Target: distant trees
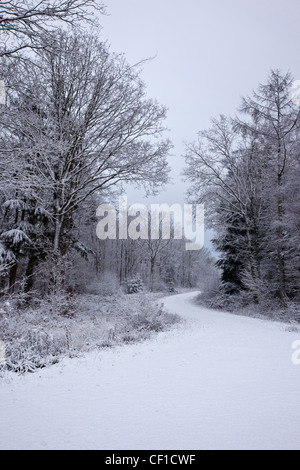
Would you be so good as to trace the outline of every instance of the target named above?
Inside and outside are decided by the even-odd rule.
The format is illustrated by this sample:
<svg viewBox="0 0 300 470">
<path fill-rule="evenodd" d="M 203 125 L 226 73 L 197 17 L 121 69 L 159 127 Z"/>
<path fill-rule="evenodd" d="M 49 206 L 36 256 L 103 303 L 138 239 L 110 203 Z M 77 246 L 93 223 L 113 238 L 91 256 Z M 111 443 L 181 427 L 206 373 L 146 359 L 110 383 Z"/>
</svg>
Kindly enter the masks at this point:
<svg viewBox="0 0 300 470">
<path fill-rule="evenodd" d="M 206 249 L 199 251 L 185 251 L 185 240 L 167 240 L 94 240 L 92 247 L 95 255 L 91 260 L 91 264 L 82 266 L 82 261 L 78 258 L 75 265 L 81 265 L 81 271 L 87 274 L 83 277 L 77 274 L 74 275 L 73 282 L 78 284 L 76 288 L 80 289 L 85 286 L 94 285 L 95 277 L 92 273 L 91 268 L 97 262 L 98 280 L 105 280 L 108 273 L 119 286 L 126 285 L 128 279 L 139 278 L 150 291 L 167 291 L 172 292 L 180 287 L 191 288 L 197 288 L 203 290 L 215 289 L 218 283 L 219 274 L 215 267 L 215 261 Z M 90 278 L 87 270 L 91 274 Z"/>
<path fill-rule="evenodd" d="M 300 266 L 299 261 L 299 194 L 298 183 L 300 174 L 299 147 L 299 109 L 292 100 L 291 89 L 293 81 L 290 75 L 277 71 L 272 71 L 266 84 L 259 86 L 253 97 L 243 99 L 239 117 L 232 119 L 223 116 L 212 121 L 212 126 L 208 131 L 200 132 L 198 141 L 187 145 L 185 175 L 192 184 L 190 194 L 195 196 L 196 202 L 205 201 L 211 223 L 217 232 L 216 247 L 221 253 L 219 265 L 222 269 L 223 289 L 228 295 L 242 291 L 251 293 L 252 299 L 256 304 L 264 296 L 278 297 L 283 304 L 287 298 L 295 298 L 299 293 Z"/>
</svg>

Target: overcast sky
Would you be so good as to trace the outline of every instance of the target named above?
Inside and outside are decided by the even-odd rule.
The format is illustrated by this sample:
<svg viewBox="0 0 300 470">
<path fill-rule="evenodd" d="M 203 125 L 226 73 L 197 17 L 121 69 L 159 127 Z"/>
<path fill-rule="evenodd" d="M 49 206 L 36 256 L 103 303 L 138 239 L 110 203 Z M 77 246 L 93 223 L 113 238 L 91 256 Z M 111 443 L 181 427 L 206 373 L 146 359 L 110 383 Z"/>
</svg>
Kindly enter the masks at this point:
<svg viewBox="0 0 300 470">
<path fill-rule="evenodd" d="M 233 115 L 240 102 L 240 97 L 251 93 L 259 82 L 264 82 L 271 68 L 277 68 L 291 72 L 295 79 L 300 79 L 300 0 L 118 0 L 104 0 L 110 16 L 101 17 L 103 39 L 107 39 L 113 51 L 124 52 L 129 62 L 133 64 L 147 57 L 156 56 L 155 60 L 145 63 L 142 76 L 147 86 L 148 94 L 169 108 L 167 125 L 170 130 L 169 135 L 175 146 L 170 162 L 172 169 L 171 176 L 176 184 L 168 186 L 167 191 L 161 193 L 155 202 L 166 203 L 183 203 L 186 186 L 181 182 L 180 173 L 184 164 L 182 156 L 184 149 L 183 141 L 195 140 L 198 131 L 208 127 L 210 118 L 220 114 Z M 130 203 L 140 202 L 140 193 L 129 190 Z"/>
</svg>

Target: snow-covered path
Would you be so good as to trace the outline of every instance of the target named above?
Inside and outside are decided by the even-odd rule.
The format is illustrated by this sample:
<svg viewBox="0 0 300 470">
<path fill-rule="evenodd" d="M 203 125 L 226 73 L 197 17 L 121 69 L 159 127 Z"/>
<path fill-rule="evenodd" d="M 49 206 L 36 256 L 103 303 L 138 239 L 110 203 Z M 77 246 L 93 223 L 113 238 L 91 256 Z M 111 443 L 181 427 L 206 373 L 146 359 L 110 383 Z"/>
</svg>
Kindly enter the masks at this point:
<svg viewBox="0 0 300 470">
<path fill-rule="evenodd" d="M 300 366 L 293 365 L 291 343 L 300 339 L 300 333 L 287 332 L 284 325 L 207 310 L 194 305 L 191 301 L 196 293 L 188 293 L 164 299 L 166 308 L 188 318 L 187 325 L 159 335 L 153 340 L 140 344 L 89 354 L 79 359 L 68 359 L 57 365 L 34 374 L 3 381 L 0 386 L 0 449 L 158 449 L 166 450 L 227 449 L 300 449 Z"/>
</svg>

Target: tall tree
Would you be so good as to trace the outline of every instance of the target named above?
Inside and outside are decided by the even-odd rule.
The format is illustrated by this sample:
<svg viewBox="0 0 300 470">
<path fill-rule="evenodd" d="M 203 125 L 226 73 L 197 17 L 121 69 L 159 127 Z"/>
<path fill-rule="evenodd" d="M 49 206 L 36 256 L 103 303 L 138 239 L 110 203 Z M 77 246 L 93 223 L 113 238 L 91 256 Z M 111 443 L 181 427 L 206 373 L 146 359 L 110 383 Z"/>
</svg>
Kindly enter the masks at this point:
<svg viewBox="0 0 300 470">
<path fill-rule="evenodd" d="M 270 225 L 272 235 L 269 246 L 271 256 L 276 256 L 278 277 L 277 281 L 279 298 L 284 301 L 287 295 L 287 273 L 286 240 L 289 236 L 287 227 L 287 213 L 289 202 L 286 196 L 287 175 L 294 159 L 293 144 L 296 130 L 299 124 L 299 112 L 292 99 L 291 92 L 293 81 L 290 73 L 284 74 L 280 71 L 272 70 L 266 84 L 261 84 L 251 98 L 244 98 L 240 111 L 250 117 L 250 122 L 238 120 L 242 129 L 246 129 L 252 133 L 259 133 L 262 143 L 262 150 L 267 167 L 265 169 L 266 186 L 265 196 L 269 202 L 269 207 L 271 216 Z"/>
<path fill-rule="evenodd" d="M 129 65 L 121 55 L 111 54 L 108 47 L 92 35 L 59 31 L 52 35 L 51 48 L 41 50 L 35 63 L 21 63 L 14 67 L 14 75 L 9 75 L 12 65 L 7 66 L 10 84 L 8 91 L 8 105 L 2 109 L 3 139 L 3 156 L 8 155 L 11 163 L 9 174 L 14 177 L 2 185 L 7 197 L 20 200 L 26 206 L 22 216 L 32 223 L 36 220 L 30 215 L 28 207 L 42 215 L 47 226 L 46 232 L 54 252 L 65 255 L 73 242 L 74 215 L 91 196 L 115 187 L 123 182 L 143 185 L 147 191 L 155 191 L 158 186 L 164 184 L 168 177 L 167 157 L 172 143 L 163 137 L 166 108 L 155 101 L 147 98 L 145 86 L 140 77 L 139 70 Z M 46 41 L 49 45 L 49 34 Z"/>
<path fill-rule="evenodd" d="M 211 222 L 218 233 L 217 247 L 222 253 L 219 263 L 223 270 L 223 280 L 227 285 L 227 293 L 234 293 L 242 289 L 251 290 L 255 304 L 267 294 L 278 297 L 283 304 L 286 298 L 294 295 L 299 276 L 299 221 L 296 215 L 298 205 L 298 187 L 296 181 L 299 176 L 299 110 L 292 99 L 291 92 L 292 79 L 290 74 L 284 74 L 279 71 L 272 71 L 266 83 L 259 86 L 253 97 L 243 99 L 239 117 L 233 120 L 223 117 L 218 120 L 214 120 L 211 129 L 200 133 L 198 142 L 187 145 L 185 175 L 192 183 L 190 194 L 196 195 L 197 200 L 206 202 Z"/>
<path fill-rule="evenodd" d="M 233 231 L 241 233 L 239 248 L 242 252 L 239 272 L 251 277 L 253 287 L 258 285 L 258 269 L 257 248 L 258 234 L 255 228 L 257 218 L 261 210 L 261 192 L 259 188 L 260 181 L 257 177 L 261 170 L 257 161 L 254 163 L 257 152 L 257 145 L 255 138 L 249 139 L 247 134 L 242 135 L 233 121 L 221 115 L 220 119 L 212 119 L 212 126 L 209 130 L 200 132 L 198 141 L 187 145 L 185 177 L 192 183 L 189 193 L 196 203 L 207 203 L 208 218 L 214 228 L 224 234 L 224 226 L 228 226 L 231 233 L 225 235 L 228 239 L 232 239 Z M 236 259 L 235 249 L 233 244 L 231 257 L 227 257 L 227 261 L 223 267 L 227 271 L 226 282 L 236 283 L 236 274 L 233 266 L 228 266 L 228 261 Z M 253 293 L 254 302 L 258 302 L 258 293 L 255 287 Z M 232 275 L 231 280 L 227 278 L 230 271 Z M 237 284 L 242 285 L 242 278 Z M 219 248 L 223 244 L 219 242 Z"/>
</svg>

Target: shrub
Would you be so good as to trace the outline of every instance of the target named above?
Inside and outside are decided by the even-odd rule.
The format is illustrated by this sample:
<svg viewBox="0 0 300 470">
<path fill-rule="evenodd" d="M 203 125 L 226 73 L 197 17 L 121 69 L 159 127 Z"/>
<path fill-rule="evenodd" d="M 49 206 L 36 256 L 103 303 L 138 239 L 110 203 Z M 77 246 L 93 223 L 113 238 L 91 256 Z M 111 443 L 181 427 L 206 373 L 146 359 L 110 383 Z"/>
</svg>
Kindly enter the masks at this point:
<svg viewBox="0 0 300 470">
<path fill-rule="evenodd" d="M 143 282 L 139 276 L 138 275 L 126 281 L 126 290 L 128 294 L 140 293 L 144 291 L 144 287 Z"/>
<path fill-rule="evenodd" d="M 148 339 L 151 335 L 169 328 L 179 321 L 179 317 L 165 312 L 162 305 L 157 305 L 152 294 L 137 294 L 132 296 L 119 293 L 111 296 L 99 295 L 81 295 L 72 297 L 72 309 L 67 315 L 59 308 L 52 309 L 54 301 L 51 297 L 34 304 L 24 305 L 15 299 L 0 300 L 0 338 L 5 344 L 6 354 L 6 364 L 0 364 L 0 370 L 8 370 L 20 373 L 32 372 L 58 362 L 65 356 L 73 357 L 96 348 L 101 349 L 124 343 L 130 343 Z"/>
</svg>

